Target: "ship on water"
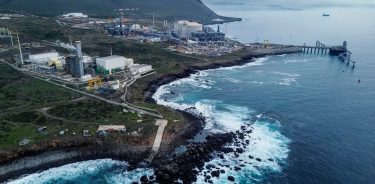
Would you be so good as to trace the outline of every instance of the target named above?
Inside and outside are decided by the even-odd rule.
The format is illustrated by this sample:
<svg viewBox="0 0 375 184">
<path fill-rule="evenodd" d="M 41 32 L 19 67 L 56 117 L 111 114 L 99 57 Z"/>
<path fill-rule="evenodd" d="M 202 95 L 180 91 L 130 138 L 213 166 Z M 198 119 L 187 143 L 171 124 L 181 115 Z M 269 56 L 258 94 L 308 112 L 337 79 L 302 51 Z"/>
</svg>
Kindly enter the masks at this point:
<svg viewBox="0 0 375 184">
<path fill-rule="evenodd" d="M 323 16 L 331 16 L 328 14 L 323 14 Z"/>
</svg>

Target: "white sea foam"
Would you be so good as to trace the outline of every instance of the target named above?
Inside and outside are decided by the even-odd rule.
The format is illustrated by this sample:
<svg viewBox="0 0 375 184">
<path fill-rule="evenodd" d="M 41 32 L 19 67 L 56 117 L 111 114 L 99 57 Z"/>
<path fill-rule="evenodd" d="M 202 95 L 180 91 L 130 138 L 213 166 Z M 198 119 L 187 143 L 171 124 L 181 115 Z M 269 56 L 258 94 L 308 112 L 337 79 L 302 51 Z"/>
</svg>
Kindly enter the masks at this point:
<svg viewBox="0 0 375 184">
<path fill-rule="evenodd" d="M 298 85 L 300 84 L 293 78 L 286 78 L 281 80 L 284 82 L 279 82 L 279 84 L 284 85 L 288 85 L 288 86 L 292 84 L 290 83 L 294 83 Z"/>
<path fill-rule="evenodd" d="M 130 171 L 125 171 L 128 166 L 127 162 L 118 161 L 110 159 L 97 159 L 99 160 L 94 160 L 79 162 L 62 166 L 60 167 L 52 168 L 42 172 L 28 175 L 15 180 L 8 182 L 11 184 L 27 184 L 50 183 L 73 183 L 77 182 L 82 183 L 126 183 L 139 182 L 139 179 L 143 176 L 150 176 L 154 175 L 154 169 L 138 169 Z"/>
<path fill-rule="evenodd" d="M 210 165 L 215 165 L 226 172 L 221 174 L 219 178 L 213 177 L 210 179 L 215 183 L 228 183 L 227 176 L 233 176 L 236 183 L 253 183 L 262 180 L 264 172 L 281 172 L 283 163 L 284 164 L 289 152 L 288 145 L 290 140 L 285 137 L 278 132 L 279 124 L 277 123 L 270 123 L 266 121 L 264 117 L 262 117 L 262 121 L 257 121 L 251 126 L 253 131 L 250 135 L 251 137 L 246 136 L 245 139 L 250 141 L 250 145 L 245 148 L 243 154 L 240 154 L 238 158 L 233 155 L 235 153 L 225 154 L 223 159 L 217 157 L 209 162 L 205 163 L 205 166 Z M 204 170 L 199 172 L 197 183 L 204 183 L 204 177 L 203 173 L 206 172 L 211 173 L 204 166 Z M 238 167 L 242 164 L 245 165 L 238 171 L 233 170 L 234 165 Z M 217 164 L 228 165 L 231 167 L 221 167 Z M 236 148 L 233 143 L 227 147 Z M 258 162 L 256 158 L 262 159 Z M 250 155 L 255 158 L 250 159 Z"/>
<path fill-rule="evenodd" d="M 225 154 L 224 159 L 216 158 L 207 164 L 215 164 L 220 163 L 234 166 L 242 163 L 247 162 L 246 167 L 243 167 L 241 171 L 236 171 L 225 168 L 226 173 L 220 175 L 220 179 L 211 179 L 215 183 L 228 183 L 227 177 L 230 175 L 235 177 L 237 183 L 247 183 L 247 180 L 241 182 L 240 179 L 247 179 L 250 181 L 255 181 L 260 180 L 265 172 L 280 172 L 282 163 L 284 163 L 289 151 L 287 146 L 289 142 L 287 138 L 280 134 L 278 130 L 281 125 L 277 120 L 268 117 L 264 115 L 257 115 L 258 120 L 252 125 L 253 131 L 246 139 L 250 141 L 250 145 L 245 148 L 244 153 L 237 158 L 233 154 Z M 200 76 L 204 75 L 206 77 L 210 75 L 210 72 L 216 72 L 222 70 L 232 70 L 252 66 L 260 65 L 269 58 L 259 58 L 254 62 L 241 66 L 237 66 L 225 68 L 214 69 L 195 74 L 187 78 L 178 80 L 169 84 L 160 87 L 153 96 L 158 104 L 171 107 L 175 109 L 185 110 L 195 115 L 205 117 L 206 125 L 205 129 L 210 132 L 215 133 L 233 132 L 238 130 L 250 120 L 253 115 L 254 111 L 246 107 L 225 104 L 220 101 L 212 99 L 204 99 L 194 102 L 186 102 L 176 97 L 172 98 L 167 95 L 171 85 L 181 85 L 184 87 L 202 87 Z M 227 77 L 226 80 L 237 83 L 244 82 L 237 79 Z M 282 80 L 286 85 L 296 81 L 292 78 Z M 203 183 L 204 179 L 203 175 L 198 175 L 198 183 Z M 265 84 L 265 82 L 257 81 L 249 81 L 246 83 Z M 216 81 L 210 80 L 207 85 L 212 86 Z M 281 75 L 297 75 L 293 74 L 278 73 Z M 255 158 L 261 158 L 261 162 L 255 160 Z M 211 89 L 220 90 L 216 86 Z M 250 160 L 249 155 L 255 156 Z M 163 99 L 167 96 L 167 102 Z M 232 147 L 235 145 L 228 145 Z"/>
<path fill-rule="evenodd" d="M 214 69 L 205 70 L 208 72 L 216 70 L 222 71 L 225 70 L 233 70 L 237 69 L 244 68 L 252 66 L 256 66 L 263 65 L 265 61 L 266 61 L 270 58 L 266 57 L 261 57 L 263 58 L 257 58 L 252 60 L 252 62 L 247 63 L 243 65 L 237 66 L 225 67 Z"/>
<path fill-rule="evenodd" d="M 295 63 L 302 62 L 306 62 L 309 60 L 305 59 L 303 60 L 287 60 L 286 59 L 285 64 L 290 63 Z"/>
<path fill-rule="evenodd" d="M 227 80 L 234 83 L 242 83 L 243 81 L 237 79 L 226 77 L 228 78 L 224 78 Z"/>
<path fill-rule="evenodd" d="M 271 72 L 271 73 L 280 75 L 284 76 L 295 77 L 300 76 L 300 74 L 290 74 L 282 72 Z"/>
</svg>

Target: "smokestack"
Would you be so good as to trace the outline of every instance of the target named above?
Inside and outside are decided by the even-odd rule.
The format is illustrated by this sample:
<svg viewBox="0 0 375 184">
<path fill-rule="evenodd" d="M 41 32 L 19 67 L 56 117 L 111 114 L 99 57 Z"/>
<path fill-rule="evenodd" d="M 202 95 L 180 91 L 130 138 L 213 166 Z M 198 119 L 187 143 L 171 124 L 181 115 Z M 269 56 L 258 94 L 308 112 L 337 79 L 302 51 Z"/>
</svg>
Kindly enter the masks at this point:
<svg viewBox="0 0 375 184">
<path fill-rule="evenodd" d="M 81 46 L 81 41 L 79 40 L 77 40 L 75 41 L 76 45 L 76 54 L 80 61 L 81 60 L 83 59 L 82 55 Z"/>
</svg>

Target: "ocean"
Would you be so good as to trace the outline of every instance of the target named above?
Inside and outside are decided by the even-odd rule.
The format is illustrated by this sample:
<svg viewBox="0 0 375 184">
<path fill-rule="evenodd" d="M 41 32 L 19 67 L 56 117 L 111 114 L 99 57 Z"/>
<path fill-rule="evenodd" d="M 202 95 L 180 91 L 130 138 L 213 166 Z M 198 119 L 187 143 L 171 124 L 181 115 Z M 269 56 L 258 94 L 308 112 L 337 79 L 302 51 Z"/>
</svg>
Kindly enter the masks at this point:
<svg viewBox="0 0 375 184">
<path fill-rule="evenodd" d="M 351 59 L 356 62 L 355 67 L 339 60 L 337 56 L 326 54 L 301 53 L 257 58 L 244 65 L 200 71 L 187 78 L 181 79 L 160 87 L 153 97 L 159 104 L 182 110 L 192 107 L 196 108 L 189 111 L 206 117 L 205 132 L 218 133 L 239 130 L 242 125 L 250 124 L 254 132 L 247 139 L 251 143 L 238 158 L 230 154 L 224 155 L 224 159 L 216 157 L 205 165 L 215 165 L 220 164 L 239 165 L 246 162 L 246 166 L 239 171 L 228 170 L 218 178 L 212 178 L 213 183 L 230 183 L 227 176 L 233 176 L 236 183 L 375 183 L 375 10 L 370 8 L 317 8 L 298 11 L 284 10 L 264 10 L 248 9 L 241 5 L 217 5 L 210 5 L 219 15 L 244 18 L 241 22 L 227 23 L 228 34 L 230 38 L 245 42 L 261 42 L 268 39 L 270 43 L 301 45 L 314 45 L 317 40 L 327 45 L 341 45 L 347 40 L 349 50 L 353 53 Z M 70 164 L 19 178 L 9 183 L 126 183 L 137 182 L 142 175 L 152 176 L 153 170 L 147 168 L 126 172 L 127 163 L 108 159 L 101 159 Z M 205 183 L 202 175 L 198 175 L 198 183 Z M 323 18 L 323 12 L 331 15 Z M 223 24 L 220 31 L 225 31 Z M 262 161 L 254 160 L 259 157 Z"/>
</svg>

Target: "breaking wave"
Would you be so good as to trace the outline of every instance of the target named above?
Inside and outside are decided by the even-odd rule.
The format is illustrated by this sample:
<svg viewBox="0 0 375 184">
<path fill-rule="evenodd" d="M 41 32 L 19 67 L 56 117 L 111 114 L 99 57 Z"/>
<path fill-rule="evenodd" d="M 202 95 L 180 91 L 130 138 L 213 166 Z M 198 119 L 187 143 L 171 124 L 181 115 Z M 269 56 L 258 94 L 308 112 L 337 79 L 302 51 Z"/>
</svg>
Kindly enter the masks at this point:
<svg viewBox="0 0 375 184">
<path fill-rule="evenodd" d="M 130 171 L 126 171 L 129 165 L 125 162 L 108 159 L 97 159 L 99 160 L 94 160 L 79 162 L 58 167 L 49 169 L 45 171 L 39 173 L 31 174 L 9 182 L 9 184 L 36 184 L 40 183 L 47 184 L 52 183 L 76 183 L 86 184 L 112 183 L 126 183 L 139 182 L 139 179 L 143 176 L 154 176 L 154 169 L 137 169 Z"/>
</svg>

